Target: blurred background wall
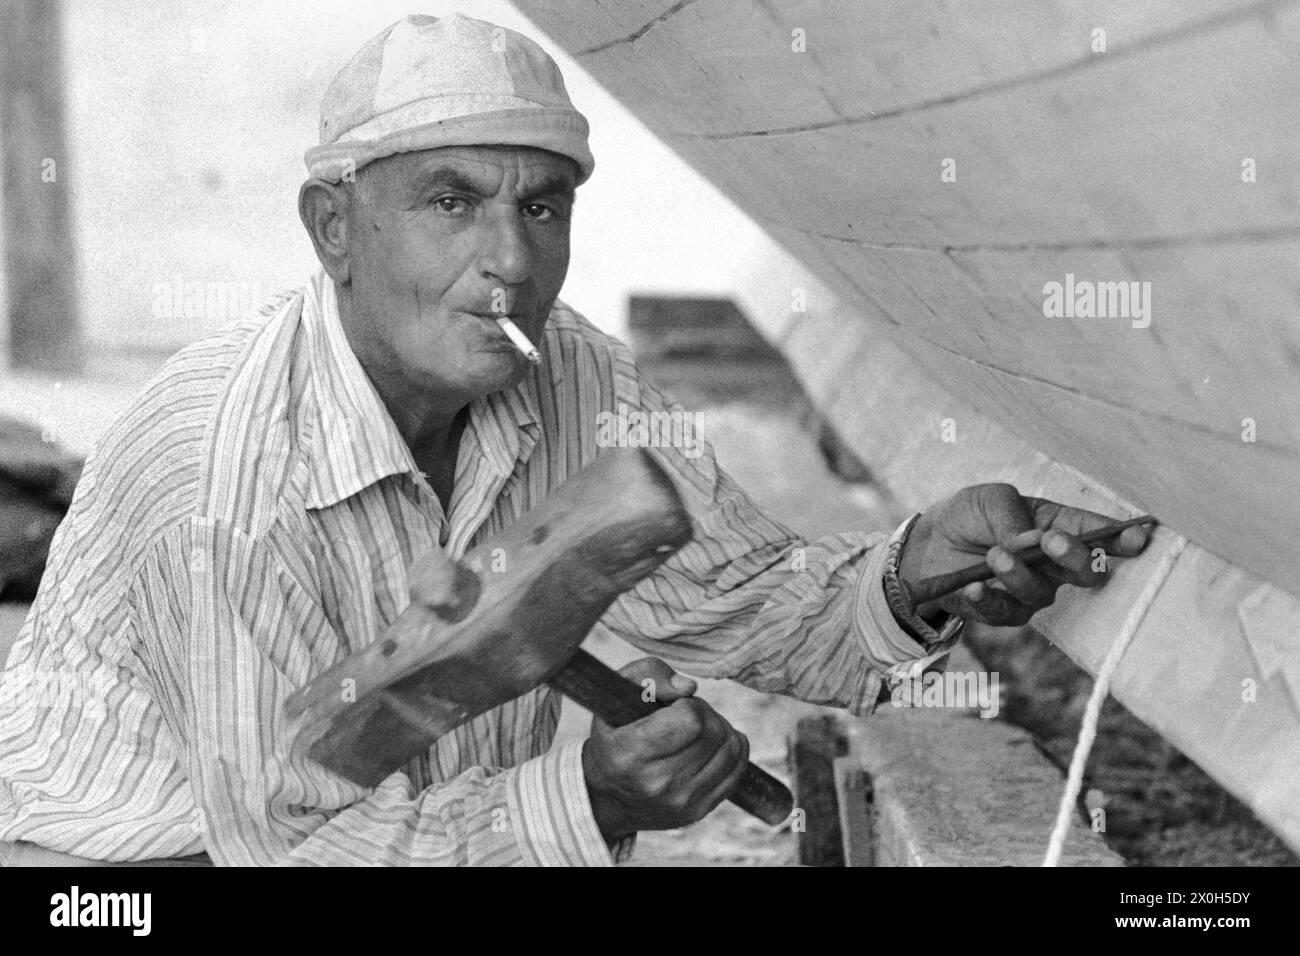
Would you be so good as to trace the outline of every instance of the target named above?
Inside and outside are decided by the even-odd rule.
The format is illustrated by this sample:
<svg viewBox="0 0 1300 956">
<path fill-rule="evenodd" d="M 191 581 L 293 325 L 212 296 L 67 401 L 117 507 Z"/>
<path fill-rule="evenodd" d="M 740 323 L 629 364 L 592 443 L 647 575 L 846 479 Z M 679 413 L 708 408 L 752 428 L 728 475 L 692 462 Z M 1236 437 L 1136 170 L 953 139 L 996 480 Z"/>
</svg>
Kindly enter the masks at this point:
<svg viewBox="0 0 1300 956">
<path fill-rule="evenodd" d="M 717 191 L 683 164 L 504 0 L 411 3 L 388 0 L 248 0 L 201 4 L 179 0 L 65 0 L 62 13 L 70 156 L 58 169 L 72 197 L 81 324 L 89 345 L 169 352 L 212 331 L 277 289 L 299 283 L 316 261 L 296 215 L 296 194 L 305 173 L 301 154 L 317 140 L 318 101 L 333 75 L 366 39 L 409 12 L 469 14 L 524 32 L 536 39 L 559 61 L 574 100 L 591 122 L 596 175 L 580 189 L 570 272 L 562 297 L 603 328 L 622 336 L 629 292 L 733 295 L 760 326 L 775 332 L 788 316 L 793 289 L 804 290 L 812 306 L 826 296 L 822 288 Z"/>
</svg>

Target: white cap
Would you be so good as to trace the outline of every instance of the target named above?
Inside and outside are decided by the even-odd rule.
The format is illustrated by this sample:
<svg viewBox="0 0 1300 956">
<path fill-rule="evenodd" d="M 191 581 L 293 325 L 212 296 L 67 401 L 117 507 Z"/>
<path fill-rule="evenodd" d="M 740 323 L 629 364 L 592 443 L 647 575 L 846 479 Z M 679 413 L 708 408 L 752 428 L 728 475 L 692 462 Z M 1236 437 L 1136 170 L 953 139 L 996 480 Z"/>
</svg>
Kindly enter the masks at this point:
<svg viewBox="0 0 1300 956">
<path fill-rule="evenodd" d="M 374 160 L 398 153 L 446 146 L 497 145 L 531 146 L 568 156 L 579 165 L 578 184 L 590 177 L 595 163 L 587 144 L 589 125 L 570 100 L 558 65 L 537 43 L 519 33 L 484 21 L 456 14 L 444 18 L 411 14 L 368 41 L 332 81 L 322 100 L 319 145 L 307 151 L 304 158 L 312 176 L 334 182 Z"/>
</svg>

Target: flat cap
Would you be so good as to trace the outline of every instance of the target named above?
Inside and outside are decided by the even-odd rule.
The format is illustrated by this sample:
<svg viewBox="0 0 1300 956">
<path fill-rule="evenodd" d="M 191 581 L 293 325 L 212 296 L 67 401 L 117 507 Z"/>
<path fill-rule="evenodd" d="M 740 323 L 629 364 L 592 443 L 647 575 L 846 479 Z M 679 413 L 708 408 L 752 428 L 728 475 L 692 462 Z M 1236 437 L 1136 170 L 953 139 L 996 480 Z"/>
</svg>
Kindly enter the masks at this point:
<svg viewBox="0 0 1300 956">
<path fill-rule="evenodd" d="M 309 175 L 335 182 L 370 162 L 396 153 L 459 145 L 514 145 L 540 148 L 573 158 L 579 169 L 578 184 L 589 178 L 595 163 L 588 147 L 589 122 L 572 104 L 557 64 L 537 43 L 517 32 L 457 13 L 443 18 L 413 14 L 395 23 L 367 42 L 331 82 L 321 102 L 320 144 L 305 152 Z"/>
</svg>

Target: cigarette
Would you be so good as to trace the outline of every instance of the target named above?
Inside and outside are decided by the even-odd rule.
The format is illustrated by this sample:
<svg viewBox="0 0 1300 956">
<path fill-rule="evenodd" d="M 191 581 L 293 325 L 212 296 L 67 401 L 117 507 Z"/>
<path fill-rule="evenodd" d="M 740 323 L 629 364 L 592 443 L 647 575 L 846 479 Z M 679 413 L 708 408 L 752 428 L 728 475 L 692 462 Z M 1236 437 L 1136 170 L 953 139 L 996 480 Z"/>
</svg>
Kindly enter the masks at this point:
<svg viewBox="0 0 1300 956">
<path fill-rule="evenodd" d="M 524 355 L 531 364 L 539 365 L 541 361 L 540 353 L 521 329 L 506 316 L 499 316 L 496 320 L 511 341 Z"/>
</svg>

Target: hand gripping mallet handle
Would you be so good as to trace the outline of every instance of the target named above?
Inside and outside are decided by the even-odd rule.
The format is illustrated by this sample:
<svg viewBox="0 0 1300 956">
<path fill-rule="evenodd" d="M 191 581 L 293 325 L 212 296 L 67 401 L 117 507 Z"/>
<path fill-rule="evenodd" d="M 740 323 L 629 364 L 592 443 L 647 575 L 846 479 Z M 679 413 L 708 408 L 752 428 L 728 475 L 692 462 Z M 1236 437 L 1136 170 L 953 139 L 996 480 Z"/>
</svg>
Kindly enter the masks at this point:
<svg viewBox="0 0 1300 956">
<path fill-rule="evenodd" d="M 625 726 L 667 705 L 657 701 L 649 702 L 643 700 L 641 686 L 618 673 L 580 648 L 563 670 L 549 680 L 549 684 L 611 726 Z M 793 809 L 793 795 L 780 781 L 750 762 L 739 784 L 729 798 L 731 802 L 768 824 L 777 825 L 789 817 Z"/>
</svg>

